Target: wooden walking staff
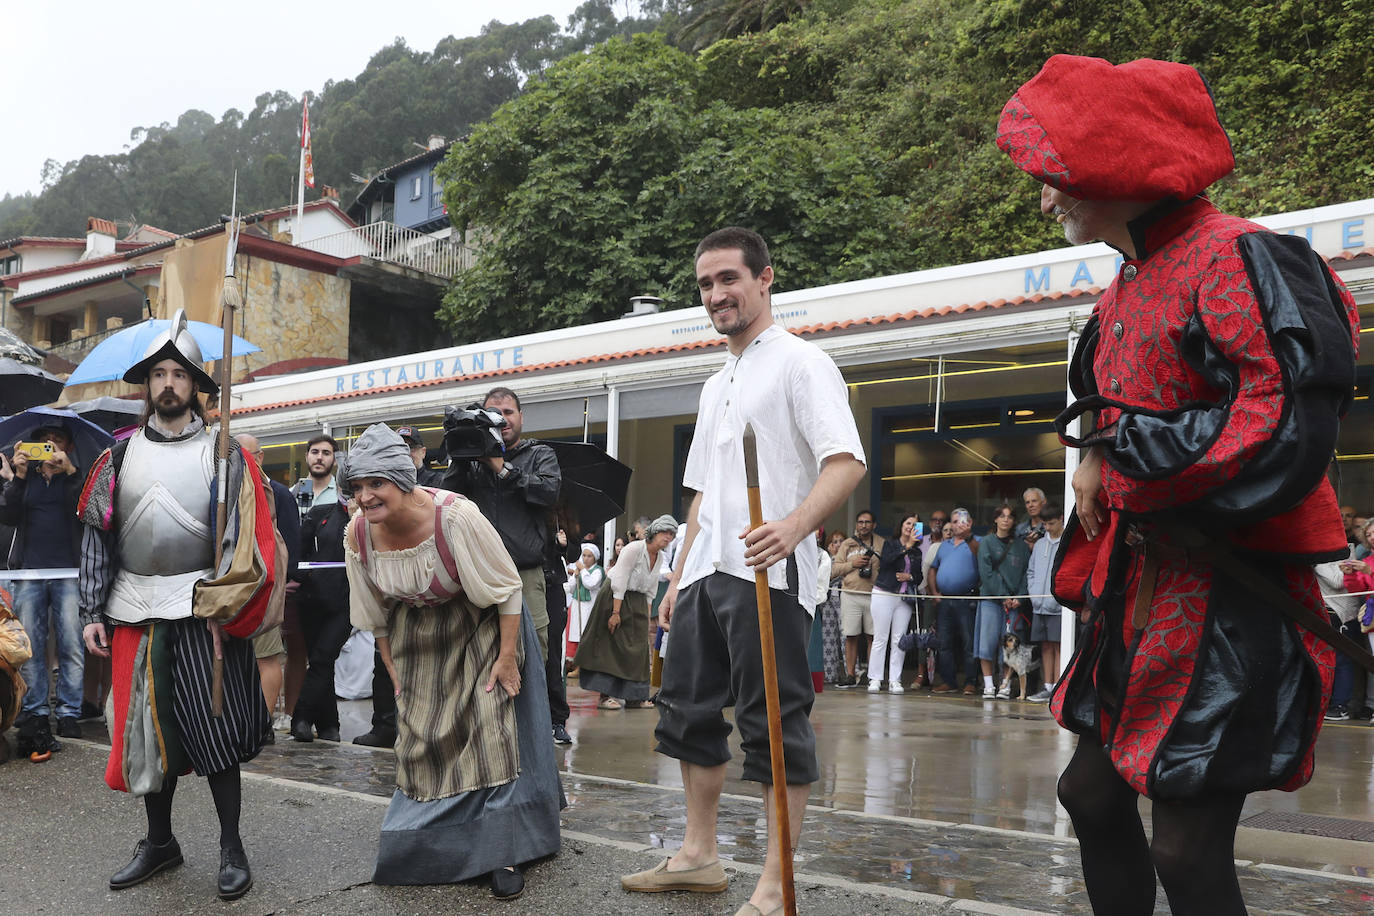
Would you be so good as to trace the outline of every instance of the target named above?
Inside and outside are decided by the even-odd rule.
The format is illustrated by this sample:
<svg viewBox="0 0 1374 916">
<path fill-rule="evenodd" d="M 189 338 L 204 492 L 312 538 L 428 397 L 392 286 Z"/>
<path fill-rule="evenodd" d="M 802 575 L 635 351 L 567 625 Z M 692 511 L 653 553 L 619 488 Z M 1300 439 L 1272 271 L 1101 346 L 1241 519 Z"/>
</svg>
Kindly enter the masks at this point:
<svg viewBox="0 0 1374 916">
<path fill-rule="evenodd" d="M 230 220 L 226 228 L 226 251 L 225 274 L 221 298 L 223 334 L 223 350 L 218 365 L 220 395 L 217 464 L 218 471 L 215 555 L 215 575 L 219 574 L 223 556 L 223 539 L 227 524 L 228 504 L 228 467 L 230 451 L 229 425 L 234 316 L 243 303 L 235 275 L 238 226 L 236 207 L 237 176 L 235 172 Z M 222 631 L 219 622 L 208 621 L 214 644 L 211 691 L 211 713 L 216 718 L 222 717 L 223 695 L 223 672 Z"/>
<path fill-rule="evenodd" d="M 793 870 L 790 822 L 775 647 L 768 574 L 767 569 L 757 569 L 755 573 L 756 596 L 759 620 L 766 707 L 768 723 L 774 806 L 774 825 L 778 840 L 785 916 L 796 916 L 797 912 Z M 764 525 L 760 493 L 756 437 L 751 424 L 746 423 L 743 435 L 743 444 L 750 526 L 750 531 Z"/>
</svg>

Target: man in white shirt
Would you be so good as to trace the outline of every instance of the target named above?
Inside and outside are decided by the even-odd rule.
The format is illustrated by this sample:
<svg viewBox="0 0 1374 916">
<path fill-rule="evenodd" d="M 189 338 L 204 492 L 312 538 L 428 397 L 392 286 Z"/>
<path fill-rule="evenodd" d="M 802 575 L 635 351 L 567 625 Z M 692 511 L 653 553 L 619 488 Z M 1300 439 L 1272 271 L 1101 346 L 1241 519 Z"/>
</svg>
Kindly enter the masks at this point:
<svg viewBox="0 0 1374 916">
<path fill-rule="evenodd" d="M 682 849 L 654 869 L 621 878 L 625 890 L 721 892 L 729 886 L 717 856 L 716 819 L 729 754 L 723 707 L 734 705 L 745 757 L 743 779 L 772 784 L 754 577 L 757 570 L 767 570 L 771 593 L 792 842 L 795 849 L 810 788 L 819 775 L 809 714 L 814 698 L 807 657 L 819 548 L 812 533 L 849 495 L 865 473 L 863 451 L 839 370 L 822 350 L 774 326 L 769 302 L 773 273 L 765 240 L 750 230 L 731 227 L 710 234 L 696 248 L 696 274 L 701 298 L 715 329 L 726 336 L 729 353 L 724 367 L 705 384 L 682 485 L 695 491 L 679 561 L 660 607 L 660 625 L 672 630 L 658 703 L 657 750 L 680 761 L 687 802 L 687 825 Z M 757 439 L 764 524 L 750 532 L 741 437 L 746 423 L 752 424 Z M 782 901 L 780 852 L 771 828 L 764 870 L 749 902 L 759 913 L 773 912 Z M 769 824 L 774 822 L 772 793 L 763 793 Z"/>
</svg>

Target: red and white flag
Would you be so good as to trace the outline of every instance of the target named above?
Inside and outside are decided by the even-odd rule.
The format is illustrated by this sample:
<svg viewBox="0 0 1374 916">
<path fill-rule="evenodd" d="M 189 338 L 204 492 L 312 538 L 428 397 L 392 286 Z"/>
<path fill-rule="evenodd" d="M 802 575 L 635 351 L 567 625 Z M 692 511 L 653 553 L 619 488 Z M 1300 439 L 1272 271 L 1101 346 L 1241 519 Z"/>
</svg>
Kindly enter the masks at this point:
<svg viewBox="0 0 1374 916">
<path fill-rule="evenodd" d="M 315 179 L 313 169 L 313 161 L 311 149 L 311 136 L 308 109 L 308 94 L 303 99 L 303 121 L 301 139 L 304 184 L 313 189 L 315 188 Z"/>
</svg>

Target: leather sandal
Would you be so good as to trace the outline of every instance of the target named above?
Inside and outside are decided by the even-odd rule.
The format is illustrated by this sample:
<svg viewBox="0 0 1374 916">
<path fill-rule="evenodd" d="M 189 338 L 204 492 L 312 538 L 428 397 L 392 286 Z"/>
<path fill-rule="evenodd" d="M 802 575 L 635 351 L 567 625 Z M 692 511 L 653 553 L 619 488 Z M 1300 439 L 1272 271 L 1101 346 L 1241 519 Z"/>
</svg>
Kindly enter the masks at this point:
<svg viewBox="0 0 1374 916">
<path fill-rule="evenodd" d="M 611 697 L 608 697 L 598 702 L 598 708 L 605 710 L 621 710 L 623 707 L 619 700 Z"/>
</svg>

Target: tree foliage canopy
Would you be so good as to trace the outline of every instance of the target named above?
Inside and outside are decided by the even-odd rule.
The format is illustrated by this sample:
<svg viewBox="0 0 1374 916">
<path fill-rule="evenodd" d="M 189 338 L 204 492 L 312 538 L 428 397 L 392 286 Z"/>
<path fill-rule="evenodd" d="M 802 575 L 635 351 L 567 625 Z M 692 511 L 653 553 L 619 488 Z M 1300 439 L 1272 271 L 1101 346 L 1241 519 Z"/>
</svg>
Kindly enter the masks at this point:
<svg viewBox="0 0 1374 916">
<path fill-rule="evenodd" d="M 994 146 L 995 123 L 1006 98 L 1053 54 L 1068 50 L 1120 62 L 1146 56 L 1193 63 L 1208 77 L 1237 154 L 1237 173 L 1212 189 L 1219 205 L 1243 215 L 1276 212 L 1372 196 L 1374 171 L 1366 154 L 1366 114 L 1374 103 L 1373 22 L 1352 0 L 1317 5 L 1296 0 L 1174 0 L 1160 5 L 1127 0 L 816 0 L 792 19 L 764 32 L 723 38 L 694 56 L 673 46 L 683 38 L 661 34 L 613 40 L 550 67 L 451 151 L 442 169 L 449 212 L 458 228 L 480 229 L 483 246 L 474 269 L 456 278 L 442 314 L 460 337 L 490 337 L 617 317 L 633 294 L 652 293 L 683 306 L 695 300 L 690 252 L 703 234 L 730 222 L 752 226 L 770 240 L 781 289 L 813 286 L 1063 245 L 1057 226 L 1038 215 L 1037 190 Z M 767 4 L 742 1 L 708 8 L 763 9 Z"/>
</svg>

